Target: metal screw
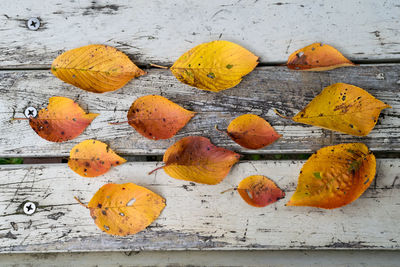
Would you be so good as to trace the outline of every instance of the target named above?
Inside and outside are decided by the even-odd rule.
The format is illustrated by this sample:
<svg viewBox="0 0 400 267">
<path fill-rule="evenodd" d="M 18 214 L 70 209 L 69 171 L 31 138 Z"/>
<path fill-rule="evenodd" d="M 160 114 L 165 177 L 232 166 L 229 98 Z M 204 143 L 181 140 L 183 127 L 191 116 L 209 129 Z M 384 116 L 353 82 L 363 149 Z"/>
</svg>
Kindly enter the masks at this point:
<svg viewBox="0 0 400 267">
<path fill-rule="evenodd" d="M 23 209 L 24 213 L 28 215 L 32 215 L 36 210 L 36 204 L 32 202 L 29 201 L 24 204 Z"/>
<path fill-rule="evenodd" d="M 40 27 L 40 20 L 37 18 L 31 18 L 27 21 L 27 25 L 28 29 L 35 31 Z"/>
<path fill-rule="evenodd" d="M 25 117 L 29 118 L 33 117 L 34 118 L 36 117 L 38 113 L 36 109 L 37 108 L 31 107 L 29 107 L 25 109 L 24 113 Z"/>
</svg>

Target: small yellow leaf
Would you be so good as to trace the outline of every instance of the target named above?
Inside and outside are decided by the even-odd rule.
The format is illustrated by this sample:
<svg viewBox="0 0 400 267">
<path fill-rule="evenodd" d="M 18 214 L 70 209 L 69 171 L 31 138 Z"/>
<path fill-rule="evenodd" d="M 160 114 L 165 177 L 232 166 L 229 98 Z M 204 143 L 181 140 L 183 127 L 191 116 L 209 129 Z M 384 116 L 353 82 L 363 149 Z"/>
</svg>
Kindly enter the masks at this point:
<svg viewBox="0 0 400 267">
<path fill-rule="evenodd" d="M 165 199 L 150 190 L 132 183 L 120 184 L 112 184 L 110 183 L 103 186 L 99 189 L 88 204 L 91 216 L 98 227 L 107 234 L 121 236 L 131 235 L 141 231 L 149 225 L 158 217 L 165 206 Z"/>
<path fill-rule="evenodd" d="M 123 53 L 112 47 L 104 45 L 89 45 L 67 51 L 56 58 L 52 63 L 51 70 L 54 75 L 65 82 L 91 92 L 100 93 L 117 90 L 122 87 L 133 78 L 146 74 L 146 72 L 140 69 Z"/>
<path fill-rule="evenodd" d="M 70 152 L 70 157 L 68 163 L 69 167 L 75 172 L 80 175 L 84 177 L 95 177 L 103 174 L 107 172 L 112 166 L 116 166 L 122 164 L 126 162 L 126 160 L 118 155 L 112 150 L 110 149 L 108 145 L 102 142 L 95 140 L 90 140 L 83 141 L 72 148 Z"/>
<path fill-rule="evenodd" d="M 299 176 L 298 183 L 296 191 L 286 206 L 309 206 L 330 209 L 337 208 L 348 204 L 359 198 L 362 194 L 370 185 L 374 179 L 376 171 L 376 163 L 375 156 L 368 149 L 368 147 L 361 143 L 350 143 L 324 147 L 311 156 L 303 166 Z"/>
<path fill-rule="evenodd" d="M 353 66 L 354 64 L 349 60 L 342 55 L 338 50 L 331 46 L 326 44 L 319 43 L 315 43 L 310 45 L 296 51 L 289 56 L 287 63 L 287 67 L 291 69 L 303 71 L 324 71 L 347 66 Z"/>
<path fill-rule="evenodd" d="M 317 96 L 300 112 L 293 117 L 293 121 L 316 126 L 357 136 L 366 136 L 374 127 L 377 122 L 381 109 L 390 108 L 390 106 L 377 99 L 361 88 L 352 85 L 341 83 L 337 83 L 323 89 L 323 91 Z"/>
<path fill-rule="evenodd" d="M 174 64 L 171 68 L 172 72 L 176 77 L 180 81 L 191 86 L 206 90 L 217 92 L 233 87 L 240 83 L 243 77 L 252 71 L 258 63 L 258 57 L 253 54 L 244 48 L 234 43 L 220 40 L 198 45 L 182 55 Z"/>
</svg>

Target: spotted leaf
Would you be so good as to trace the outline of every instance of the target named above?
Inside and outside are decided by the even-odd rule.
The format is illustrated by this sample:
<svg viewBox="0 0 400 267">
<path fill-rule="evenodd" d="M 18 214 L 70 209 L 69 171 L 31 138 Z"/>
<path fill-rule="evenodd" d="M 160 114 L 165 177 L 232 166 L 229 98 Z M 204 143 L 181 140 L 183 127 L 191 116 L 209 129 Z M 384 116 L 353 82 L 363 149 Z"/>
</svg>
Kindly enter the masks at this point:
<svg viewBox="0 0 400 267">
<path fill-rule="evenodd" d="M 351 61 L 346 58 L 337 50 L 333 47 L 329 45 L 320 43 L 315 43 L 296 51 L 289 56 L 287 63 L 287 67 L 290 69 L 308 71 L 324 71 L 334 69 L 340 67 L 351 66 L 355 65 Z"/>
<path fill-rule="evenodd" d="M 128 117 L 128 123 L 142 135 L 147 138 L 155 140 L 172 138 L 179 130 L 185 126 L 194 115 L 195 113 L 187 110 L 164 97 L 157 95 L 147 95 L 139 98 L 133 103 L 128 112 L 127 119 Z"/>
<path fill-rule="evenodd" d="M 250 205 L 257 207 L 264 207 L 277 201 L 285 197 L 285 193 L 271 180 L 264 176 L 258 175 L 254 175 L 246 178 L 241 181 L 238 186 L 237 190 L 242 198 Z"/>
<path fill-rule="evenodd" d="M 184 54 L 175 62 L 171 68 L 172 72 L 178 80 L 184 83 L 197 88 L 216 92 L 234 87 L 241 82 L 242 78 L 253 70 L 258 63 L 258 57 L 253 54 L 244 48 L 234 43 L 220 40 L 201 44 L 193 48 Z"/>
<path fill-rule="evenodd" d="M 293 117 L 294 121 L 312 125 L 357 136 L 366 136 L 374 127 L 377 122 L 381 109 L 390 108 L 390 106 L 377 99 L 361 88 L 352 85 L 341 83 L 337 83 L 327 87 L 306 106 L 303 110 Z"/>
<path fill-rule="evenodd" d="M 125 159 L 117 155 L 114 151 L 110 149 L 108 145 L 102 142 L 94 140 L 86 140 L 76 145 L 76 146 L 71 149 L 68 164 L 71 169 L 78 174 L 84 177 L 95 177 L 103 174 L 107 172 L 111 167 L 119 165 L 124 163 L 127 161 Z"/>
<path fill-rule="evenodd" d="M 135 234 L 141 231 L 151 224 L 158 217 L 165 206 L 165 199 L 150 190 L 132 183 L 120 184 L 114 184 L 110 183 L 103 186 L 98 190 L 89 203 L 90 214 L 96 224 L 101 230 L 110 235 L 125 236 Z"/>
<path fill-rule="evenodd" d="M 354 201 L 361 196 L 364 191 L 368 188 L 374 179 L 376 171 L 376 162 L 375 157 L 363 143 L 351 143 L 349 144 L 343 144 L 325 147 L 319 150 L 309 158 L 302 168 L 299 177 L 296 191 L 287 204 L 289 206 L 309 206 L 330 209 L 337 208 L 348 204 Z"/>
<path fill-rule="evenodd" d="M 86 113 L 79 105 L 69 98 L 63 97 L 51 97 L 49 100 L 49 105 L 45 108 L 39 111 L 37 117 L 29 117 L 29 123 L 33 130 L 41 137 L 52 142 L 64 142 L 75 138 L 81 134 L 92 121 L 95 118 L 100 114 Z"/>
</svg>

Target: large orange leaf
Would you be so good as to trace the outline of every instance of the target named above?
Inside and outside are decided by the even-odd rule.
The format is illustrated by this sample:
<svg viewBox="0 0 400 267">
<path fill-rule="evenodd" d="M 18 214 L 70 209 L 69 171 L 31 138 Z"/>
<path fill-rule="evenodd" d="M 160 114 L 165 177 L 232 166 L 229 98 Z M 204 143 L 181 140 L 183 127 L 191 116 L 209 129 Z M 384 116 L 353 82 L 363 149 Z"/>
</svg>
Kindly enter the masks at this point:
<svg viewBox="0 0 400 267">
<path fill-rule="evenodd" d="M 185 126 L 195 113 L 187 110 L 164 97 L 157 95 L 147 95 L 139 98 L 133 103 L 128 112 L 127 119 L 128 117 L 128 123 L 142 135 L 147 138 L 155 140 L 172 138 L 179 130 Z"/>
<path fill-rule="evenodd" d="M 337 50 L 333 47 L 329 45 L 320 43 L 315 43 L 310 45 L 296 51 L 289 56 L 287 63 L 287 67 L 290 69 L 308 71 L 321 71 L 330 70 L 335 68 L 349 66 L 353 66 L 354 64 L 346 58 Z"/>
<path fill-rule="evenodd" d="M 79 105 L 69 98 L 63 97 L 51 97 L 49 100 L 49 105 L 45 108 L 39 111 L 37 117 L 30 117 L 29 120 L 30 125 L 35 132 L 41 137 L 49 141 L 56 142 L 61 142 L 73 139 L 80 135 L 86 128 L 99 114 L 91 113 L 86 114 L 86 113 Z"/>
<path fill-rule="evenodd" d="M 91 216 L 98 227 L 107 234 L 121 236 L 131 235 L 143 230 L 154 221 L 158 217 L 165 206 L 165 199 L 153 192 L 145 188 L 132 183 L 120 184 L 114 184 L 110 183 L 103 186 L 99 189 L 88 204 Z"/>
<path fill-rule="evenodd" d="M 185 53 L 175 62 L 171 68 L 172 72 L 179 81 L 189 85 L 200 89 L 218 92 L 235 86 L 240 83 L 243 77 L 252 71 L 258 63 L 258 57 L 253 54 L 244 48 L 234 43 L 220 40 L 201 44 L 193 48 Z"/>
<path fill-rule="evenodd" d="M 163 159 L 165 166 L 161 167 L 170 176 L 177 179 L 192 181 L 194 182 L 213 185 L 221 182 L 227 175 L 232 167 L 239 160 L 240 155 L 229 150 L 213 145 L 208 138 L 197 136 L 184 137 L 166 150 Z"/>
<path fill-rule="evenodd" d="M 343 144 L 325 147 L 313 154 L 304 165 L 301 170 L 296 191 L 290 200 L 287 204 L 289 206 L 309 206 L 330 209 L 337 208 L 349 204 L 358 198 L 369 186 L 375 177 L 376 169 L 376 162 L 375 157 L 363 143 L 351 143 L 349 144 Z"/>
<path fill-rule="evenodd" d="M 242 146 L 249 149 L 259 149 L 266 146 L 271 144 L 281 137 L 267 121 L 260 117 L 256 115 L 252 114 L 246 114 L 238 117 L 231 121 L 227 129 L 227 133 L 229 137 L 237 143 Z"/>
<path fill-rule="evenodd" d="M 365 136 L 372 130 L 377 122 L 381 109 L 390 108 L 390 106 L 377 99 L 361 88 L 352 85 L 341 83 L 337 83 L 327 87 L 306 106 L 303 110 L 293 117 L 294 121 L 312 125 L 357 136 Z"/>
<path fill-rule="evenodd" d="M 112 47 L 104 45 L 89 45 L 70 50 L 57 57 L 52 63 L 51 70 L 54 75 L 65 82 L 91 92 L 100 93 L 117 90 L 122 87 L 133 78 L 146 74 L 146 72 L 140 69 L 123 53 Z"/>
<path fill-rule="evenodd" d="M 112 166 L 116 166 L 124 163 L 127 161 L 125 159 L 117 155 L 114 151 L 110 149 L 108 145 L 102 142 L 95 140 L 86 140 L 78 144 L 71 149 L 68 164 L 71 169 L 78 174 L 84 177 L 95 177 L 103 174 L 107 172 Z"/>
<path fill-rule="evenodd" d="M 264 176 L 260 175 L 254 175 L 246 178 L 241 181 L 237 189 L 241 197 L 249 204 L 256 207 L 264 207 L 277 201 L 285 197 L 285 193 L 271 180 Z"/>
</svg>

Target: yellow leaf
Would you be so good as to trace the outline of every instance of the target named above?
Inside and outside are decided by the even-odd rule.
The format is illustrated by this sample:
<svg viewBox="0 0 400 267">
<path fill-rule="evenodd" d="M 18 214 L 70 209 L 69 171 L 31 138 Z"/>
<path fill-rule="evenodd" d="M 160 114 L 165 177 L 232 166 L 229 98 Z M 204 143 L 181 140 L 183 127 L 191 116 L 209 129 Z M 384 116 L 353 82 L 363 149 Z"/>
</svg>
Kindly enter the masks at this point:
<svg viewBox="0 0 400 267">
<path fill-rule="evenodd" d="M 346 58 L 337 50 L 333 47 L 329 45 L 320 43 L 315 43 L 313 44 L 298 50 L 291 54 L 287 62 L 287 67 L 290 69 L 306 71 L 324 71 L 347 66 L 352 66 L 354 65 L 351 61 Z"/>
<path fill-rule="evenodd" d="M 287 204 L 289 206 L 309 206 L 330 209 L 337 208 L 349 204 L 358 198 L 369 186 L 374 179 L 376 171 L 376 163 L 375 156 L 368 149 L 368 147 L 361 143 L 352 143 L 325 147 L 321 149 L 311 156 L 302 168 L 300 174 L 296 191 Z"/>
<path fill-rule="evenodd" d="M 78 144 L 71 149 L 68 164 L 71 169 L 78 174 L 84 177 L 95 177 L 103 174 L 107 172 L 112 166 L 116 166 L 122 164 L 126 162 L 126 160 L 118 155 L 112 150 L 110 149 L 108 145 L 102 142 L 95 140 L 86 140 Z"/>
<path fill-rule="evenodd" d="M 112 47 L 104 45 L 89 45 L 67 51 L 56 58 L 52 63 L 51 70 L 54 75 L 65 82 L 91 92 L 100 93 L 117 90 L 122 87 L 133 78 L 146 74 L 143 70 L 139 69 L 125 54 Z"/>
<path fill-rule="evenodd" d="M 198 45 L 182 55 L 174 64 L 171 68 L 172 72 L 176 77 L 180 81 L 191 86 L 206 90 L 217 92 L 233 87 L 240 83 L 243 77 L 252 71 L 258 63 L 258 57 L 253 54 L 244 48 L 234 43 L 220 40 L 222 41 L 214 41 Z"/>
<path fill-rule="evenodd" d="M 323 91 L 317 96 L 300 112 L 293 117 L 293 121 L 316 126 L 357 136 L 365 136 L 371 131 L 377 122 L 381 109 L 390 108 L 390 106 L 377 99 L 361 88 L 352 85 L 341 83 L 337 83 L 323 89 Z"/>
<path fill-rule="evenodd" d="M 165 199 L 153 192 L 143 187 L 130 183 L 124 184 L 106 184 L 98 190 L 89 203 L 90 215 L 94 219 L 95 223 L 100 229 L 108 234 L 122 236 L 131 235 L 143 230 L 149 225 L 158 217 L 165 206 Z"/>
<path fill-rule="evenodd" d="M 151 173 L 161 168 L 170 176 L 177 179 L 191 181 L 199 183 L 212 185 L 220 183 L 228 174 L 232 166 L 239 161 L 240 155 L 236 153 L 226 149 L 218 147 L 212 144 L 208 138 L 197 136 L 190 136 L 181 139 L 166 150 L 163 159 L 165 166 L 155 169 Z"/>
</svg>

